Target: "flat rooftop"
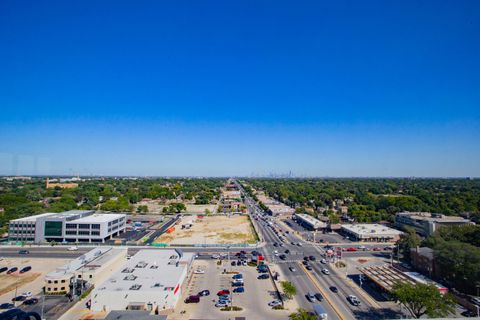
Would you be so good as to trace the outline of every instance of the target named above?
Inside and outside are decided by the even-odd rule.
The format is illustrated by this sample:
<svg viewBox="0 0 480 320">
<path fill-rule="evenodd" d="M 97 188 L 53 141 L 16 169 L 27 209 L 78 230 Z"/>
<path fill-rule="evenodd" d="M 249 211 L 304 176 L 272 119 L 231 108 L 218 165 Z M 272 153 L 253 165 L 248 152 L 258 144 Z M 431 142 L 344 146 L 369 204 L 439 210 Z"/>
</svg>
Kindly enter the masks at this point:
<svg viewBox="0 0 480 320">
<path fill-rule="evenodd" d="M 111 221 L 119 218 L 126 217 L 126 215 L 124 214 L 104 213 L 96 213 L 85 217 L 74 220 L 71 222 L 80 223 L 98 223 Z"/>
<path fill-rule="evenodd" d="M 308 222 L 309 223 L 313 224 L 311 225 L 322 224 L 322 225 L 325 223 L 309 215 L 305 214 L 295 214 L 296 217 L 298 217 L 303 220 Z"/>
<path fill-rule="evenodd" d="M 11 220 L 11 222 L 33 222 L 38 218 L 50 216 L 56 215 L 58 213 L 44 213 L 42 214 L 34 215 L 26 217 L 15 219 Z"/>
<path fill-rule="evenodd" d="M 122 250 L 126 249 L 114 249 L 110 247 L 96 247 L 96 248 L 75 259 L 71 261 L 65 265 L 56 269 L 56 270 L 50 272 L 44 277 L 47 279 L 52 278 L 52 279 L 63 276 L 63 275 L 72 273 L 84 266 L 100 258 L 108 252 L 115 250 L 115 251 Z"/>
<path fill-rule="evenodd" d="M 385 290 L 389 292 L 391 291 L 395 283 L 399 282 L 406 283 L 415 284 L 415 281 L 410 278 L 400 271 L 396 269 L 389 265 L 384 265 L 380 266 L 374 266 L 359 268 L 360 273 L 361 272 L 371 280 Z"/>
<path fill-rule="evenodd" d="M 399 235 L 403 232 L 383 225 L 377 224 L 342 224 L 342 229 L 346 230 L 353 233 L 361 235 L 370 235 L 374 236 L 379 235 Z"/>
<path fill-rule="evenodd" d="M 437 213 L 421 212 L 400 212 L 402 213 L 397 213 L 398 216 L 407 216 L 412 218 L 413 219 L 426 221 L 437 222 L 463 222 L 468 223 L 471 221 L 467 219 L 459 216 L 450 216 L 442 214 Z"/>
<path fill-rule="evenodd" d="M 193 253 L 183 253 L 183 257 L 179 257 L 177 250 L 159 250 L 148 249 L 141 250 L 136 254 L 122 267 L 107 280 L 103 283 L 97 286 L 97 293 L 103 293 L 109 291 L 119 291 L 127 293 L 129 292 L 137 292 L 154 291 L 159 292 L 175 290 L 194 255 Z"/>
<path fill-rule="evenodd" d="M 103 254 L 81 266 L 81 267 L 77 269 L 78 272 L 82 272 L 82 271 L 86 272 L 94 270 L 100 268 L 108 262 L 122 255 L 124 256 L 126 261 L 127 252 L 128 248 L 121 248 L 115 247 L 103 253 Z"/>
</svg>

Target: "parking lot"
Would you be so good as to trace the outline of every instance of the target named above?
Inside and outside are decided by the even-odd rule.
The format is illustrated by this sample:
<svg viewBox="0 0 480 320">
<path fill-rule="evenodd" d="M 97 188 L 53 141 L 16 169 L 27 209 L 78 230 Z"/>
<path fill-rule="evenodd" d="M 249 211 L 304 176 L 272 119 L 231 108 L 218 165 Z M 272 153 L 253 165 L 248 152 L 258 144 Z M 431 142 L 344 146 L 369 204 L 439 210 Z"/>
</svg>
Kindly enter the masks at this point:
<svg viewBox="0 0 480 320">
<path fill-rule="evenodd" d="M 182 294 L 182 298 L 175 309 L 175 314 L 171 318 L 180 319 L 229 319 L 236 316 L 246 317 L 248 319 L 285 319 L 293 310 L 272 310 L 268 305 L 269 302 L 277 298 L 271 279 L 260 280 L 256 278 L 260 276 L 255 267 L 247 266 L 231 266 L 227 261 L 223 261 L 221 265 L 217 265 L 217 260 L 196 260 L 191 272 L 204 269 L 205 273 L 197 274 L 193 273 L 186 288 Z M 217 292 L 226 289 L 232 292 L 235 287 L 232 287 L 232 277 L 237 273 L 243 274 L 245 293 L 232 293 L 232 306 L 242 307 L 243 311 L 221 311 L 220 308 L 215 307 L 215 303 L 218 301 Z M 201 297 L 199 303 L 185 303 L 184 300 L 191 295 L 196 295 L 203 290 L 210 290 L 210 296 Z"/>
</svg>

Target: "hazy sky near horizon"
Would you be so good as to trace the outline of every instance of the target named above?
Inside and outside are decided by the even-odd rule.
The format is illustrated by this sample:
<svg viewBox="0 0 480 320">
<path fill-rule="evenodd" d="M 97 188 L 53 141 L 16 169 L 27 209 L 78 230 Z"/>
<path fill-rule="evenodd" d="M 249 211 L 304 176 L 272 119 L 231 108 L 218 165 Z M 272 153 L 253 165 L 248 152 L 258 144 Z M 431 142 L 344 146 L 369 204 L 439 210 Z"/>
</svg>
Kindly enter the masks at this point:
<svg viewBox="0 0 480 320">
<path fill-rule="evenodd" d="M 48 174 L 165 175 L 224 176 L 291 172 L 296 175 L 327 176 L 480 176 L 480 1 L 190 1 L 8 1 L 0 1 L 0 174 Z"/>
</svg>

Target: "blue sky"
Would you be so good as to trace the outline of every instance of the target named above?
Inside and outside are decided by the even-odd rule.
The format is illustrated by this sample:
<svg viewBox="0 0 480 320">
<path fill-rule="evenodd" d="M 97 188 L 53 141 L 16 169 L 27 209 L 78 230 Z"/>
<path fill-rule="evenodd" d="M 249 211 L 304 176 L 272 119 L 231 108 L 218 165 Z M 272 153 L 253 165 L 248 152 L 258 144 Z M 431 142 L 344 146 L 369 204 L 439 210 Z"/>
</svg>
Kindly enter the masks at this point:
<svg viewBox="0 0 480 320">
<path fill-rule="evenodd" d="M 0 174 L 202 175 L 225 176 L 292 172 L 296 175 L 321 176 L 480 176 L 480 1 L 382 1 L 373 1 L 85 1 L 77 2 L 55 1 L 1 1 L 0 9 Z"/>
</svg>

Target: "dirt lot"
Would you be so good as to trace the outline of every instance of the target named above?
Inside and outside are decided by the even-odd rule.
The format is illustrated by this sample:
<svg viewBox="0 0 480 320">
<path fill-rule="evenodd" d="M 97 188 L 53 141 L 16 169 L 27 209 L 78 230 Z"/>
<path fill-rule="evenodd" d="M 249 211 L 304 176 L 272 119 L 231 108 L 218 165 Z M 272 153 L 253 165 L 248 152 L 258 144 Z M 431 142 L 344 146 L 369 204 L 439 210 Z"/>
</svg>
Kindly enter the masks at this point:
<svg viewBox="0 0 480 320">
<path fill-rule="evenodd" d="M 30 258 L 5 258 L 0 261 L 0 267 L 16 267 L 20 269 L 26 266 L 31 266 L 32 270 L 20 275 L 18 271 L 11 274 L 6 274 L 6 272 L 0 274 L 0 303 L 8 302 L 13 298 L 16 286 L 19 294 L 26 291 L 31 291 L 34 295 L 39 293 L 43 287 L 44 275 L 58 267 L 63 265 L 70 260 L 64 259 L 52 259 Z"/>
<path fill-rule="evenodd" d="M 228 244 L 251 243 L 255 243 L 255 237 L 248 216 L 234 215 L 230 217 L 226 216 L 211 216 L 195 220 L 191 228 L 182 230 L 180 226 L 183 222 L 178 225 L 173 233 L 168 234 L 164 234 L 155 240 L 155 243 L 184 244 Z M 190 220 L 189 216 L 184 218 Z"/>
<path fill-rule="evenodd" d="M 187 209 L 181 213 L 192 214 L 205 214 L 205 210 L 208 209 L 211 213 L 215 213 L 217 209 L 217 205 L 215 204 L 199 205 L 191 204 L 187 204 L 185 203 Z M 140 205 L 147 205 L 149 214 L 161 214 L 164 207 L 169 206 L 165 204 L 161 204 L 154 202 L 143 202 L 137 204 L 137 208 Z"/>
</svg>

